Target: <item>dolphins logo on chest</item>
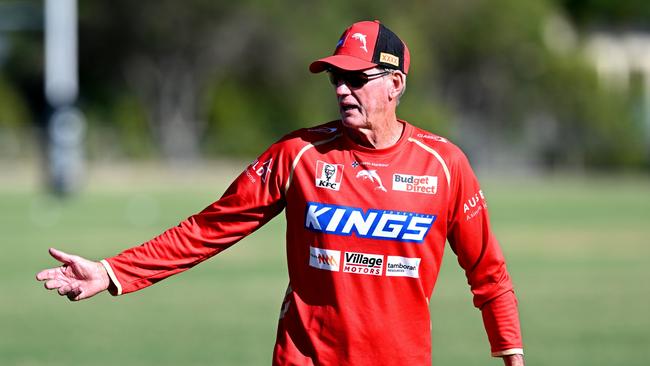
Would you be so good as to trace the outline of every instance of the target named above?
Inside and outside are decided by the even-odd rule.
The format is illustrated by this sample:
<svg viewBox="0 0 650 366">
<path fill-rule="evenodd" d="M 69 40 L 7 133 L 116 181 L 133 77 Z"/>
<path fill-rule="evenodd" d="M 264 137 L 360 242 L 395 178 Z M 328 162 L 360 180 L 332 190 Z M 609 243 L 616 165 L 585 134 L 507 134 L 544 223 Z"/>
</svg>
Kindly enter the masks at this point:
<svg viewBox="0 0 650 366">
<path fill-rule="evenodd" d="M 378 185 L 375 188 L 375 190 L 380 190 L 386 192 L 387 192 L 386 188 L 384 187 L 381 179 L 376 170 L 362 170 L 357 173 L 356 178 L 360 178 L 364 180 L 371 180 L 369 181 Z"/>
</svg>

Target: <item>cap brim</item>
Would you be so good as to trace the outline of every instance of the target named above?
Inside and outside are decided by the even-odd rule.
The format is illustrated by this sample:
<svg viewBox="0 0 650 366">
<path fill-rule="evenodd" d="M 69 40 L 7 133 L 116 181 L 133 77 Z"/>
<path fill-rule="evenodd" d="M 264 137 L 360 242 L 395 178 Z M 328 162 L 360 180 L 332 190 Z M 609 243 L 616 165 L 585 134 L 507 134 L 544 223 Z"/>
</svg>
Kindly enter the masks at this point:
<svg viewBox="0 0 650 366">
<path fill-rule="evenodd" d="M 358 58 L 346 55 L 334 55 L 317 60 L 310 64 L 309 69 L 312 73 L 319 73 L 326 70 L 330 67 L 334 67 L 340 69 L 348 71 L 356 71 L 369 69 L 377 66 L 377 64 L 362 60 Z"/>
</svg>

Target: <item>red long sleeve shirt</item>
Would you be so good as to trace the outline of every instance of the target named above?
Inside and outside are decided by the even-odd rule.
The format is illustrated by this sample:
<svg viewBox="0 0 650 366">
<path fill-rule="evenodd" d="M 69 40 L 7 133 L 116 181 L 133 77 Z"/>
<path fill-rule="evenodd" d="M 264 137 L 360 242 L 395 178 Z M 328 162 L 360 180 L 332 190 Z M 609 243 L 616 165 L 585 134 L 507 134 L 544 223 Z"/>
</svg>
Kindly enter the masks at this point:
<svg viewBox="0 0 650 366">
<path fill-rule="evenodd" d="M 260 227 L 284 209 L 287 221 L 286 244 L 289 284 L 281 309 L 273 365 L 355 365 L 398 364 L 431 365 L 429 301 L 439 272 L 446 239 L 458 257 L 474 296 L 474 305 L 481 309 L 493 356 L 521 353 L 522 347 L 516 300 L 501 250 L 491 231 L 485 199 L 468 161 L 460 149 L 447 140 L 402 121 L 404 130 L 400 140 L 388 149 L 370 149 L 357 145 L 343 133 L 340 120 L 289 134 L 268 149 L 238 177 L 219 200 L 148 242 L 102 261 L 112 280 L 111 292 L 115 295 L 135 291 L 187 269 L 220 252 Z"/>
</svg>

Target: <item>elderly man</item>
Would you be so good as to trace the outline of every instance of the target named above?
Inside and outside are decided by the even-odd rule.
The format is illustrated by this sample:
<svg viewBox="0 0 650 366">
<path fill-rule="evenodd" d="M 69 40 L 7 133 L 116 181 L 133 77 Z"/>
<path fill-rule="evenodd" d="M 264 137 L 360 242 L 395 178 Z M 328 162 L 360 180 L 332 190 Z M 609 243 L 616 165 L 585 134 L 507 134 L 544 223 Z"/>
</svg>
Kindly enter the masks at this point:
<svg viewBox="0 0 650 366">
<path fill-rule="evenodd" d="M 429 300 L 440 269 L 446 239 L 465 270 L 474 298 L 474 305 L 481 309 L 493 356 L 503 358 L 506 365 L 523 365 L 522 346 L 516 300 L 501 250 L 490 229 L 486 203 L 476 177 L 461 150 L 446 139 L 416 127 L 396 117 L 396 108 L 405 89 L 410 60 L 408 48 L 395 34 L 377 21 L 362 21 L 347 28 L 338 42 L 334 55 L 313 62 L 309 69 L 315 73 L 327 71 L 336 93 L 341 119 L 290 133 L 269 148 L 237 178 L 218 201 L 146 243 L 96 263 L 51 248 L 50 254 L 64 265 L 38 273 L 37 278 L 73 301 L 87 298 L 107 289 L 114 296 L 136 291 L 206 260 L 254 231 L 285 209 L 287 223 L 286 244 L 290 283 L 281 309 L 273 365 L 431 365 Z"/>
</svg>

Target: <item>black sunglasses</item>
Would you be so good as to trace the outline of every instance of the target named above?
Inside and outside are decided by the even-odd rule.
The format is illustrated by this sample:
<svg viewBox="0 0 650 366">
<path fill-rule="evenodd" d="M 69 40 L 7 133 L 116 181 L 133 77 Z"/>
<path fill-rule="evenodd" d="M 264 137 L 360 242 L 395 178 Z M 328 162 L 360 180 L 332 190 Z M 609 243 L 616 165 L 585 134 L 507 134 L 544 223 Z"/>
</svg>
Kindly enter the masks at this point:
<svg viewBox="0 0 650 366">
<path fill-rule="evenodd" d="M 341 82 L 346 84 L 349 87 L 355 89 L 361 88 L 371 80 L 382 77 L 392 72 L 390 71 L 383 71 L 378 73 L 372 74 L 366 74 L 362 72 L 341 72 L 333 70 L 327 70 L 329 75 L 330 81 L 334 86 L 338 86 Z"/>
</svg>

